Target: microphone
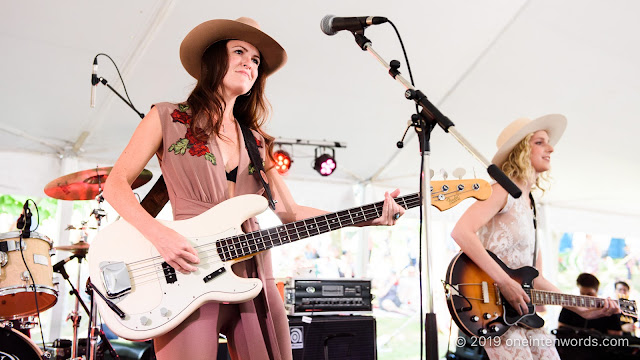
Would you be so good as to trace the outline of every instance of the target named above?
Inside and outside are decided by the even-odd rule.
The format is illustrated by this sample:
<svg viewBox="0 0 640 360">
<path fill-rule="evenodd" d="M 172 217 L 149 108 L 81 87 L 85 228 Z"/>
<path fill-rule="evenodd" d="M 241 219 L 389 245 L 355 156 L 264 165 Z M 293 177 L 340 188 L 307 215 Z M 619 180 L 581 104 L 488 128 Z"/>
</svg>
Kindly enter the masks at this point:
<svg viewBox="0 0 640 360">
<path fill-rule="evenodd" d="M 52 267 L 54 272 L 58 272 L 60 273 L 63 269 L 64 271 L 64 265 L 71 260 L 76 257 L 76 255 L 72 255 L 72 256 L 66 258 L 62 260 L 57 263 Z"/>
<path fill-rule="evenodd" d="M 371 16 L 367 17 L 366 16 L 358 17 L 338 17 L 331 15 L 326 15 L 321 21 L 320 27 L 325 34 L 331 36 L 342 30 L 347 30 L 353 32 L 363 30 L 370 25 L 382 24 L 388 22 L 388 19 L 384 17 Z"/>
<path fill-rule="evenodd" d="M 97 57 L 97 55 L 94 59 L 93 63 L 93 67 L 91 79 L 91 90 L 90 107 L 95 108 L 96 90 L 97 84 L 99 83 L 99 79 L 97 75 L 98 66 Z"/>
</svg>

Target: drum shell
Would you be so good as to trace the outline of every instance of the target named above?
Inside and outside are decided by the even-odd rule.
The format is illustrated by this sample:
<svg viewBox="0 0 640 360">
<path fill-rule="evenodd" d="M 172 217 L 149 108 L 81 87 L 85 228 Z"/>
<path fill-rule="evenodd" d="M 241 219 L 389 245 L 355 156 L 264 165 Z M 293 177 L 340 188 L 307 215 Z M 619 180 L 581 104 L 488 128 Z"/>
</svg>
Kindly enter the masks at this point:
<svg viewBox="0 0 640 360">
<path fill-rule="evenodd" d="M 30 238 L 26 238 L 22 240 L 26 246 L 21 253 L 20 249 L 6 252 L 8 260 L 0 275 L 0 319 L 18 319 L 37 314 L 54 306 L 57 301 L 58 293 L 53 284 L 53 272 L 50 253 L 53 243 L 46 237 L 35 232 L 31 232 Z M 8 233 L 0 234 L 0 242 L 18 242 L 20 238 L 20 232 L 16 231 Z M 34 282 L 37 293 L 37 307 L 33 286 Z M 25 261 L 30 271 L 32 275 L 28 274 Z M 24 262 L 22 257 L 24 254 Z"/>
</svg>

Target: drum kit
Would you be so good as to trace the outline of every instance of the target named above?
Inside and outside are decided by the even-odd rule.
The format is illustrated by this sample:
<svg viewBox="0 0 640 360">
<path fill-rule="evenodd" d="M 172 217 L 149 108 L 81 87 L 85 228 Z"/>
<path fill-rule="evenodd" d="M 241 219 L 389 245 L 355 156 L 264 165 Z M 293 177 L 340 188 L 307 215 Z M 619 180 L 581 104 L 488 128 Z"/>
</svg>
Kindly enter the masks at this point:
<svg viewBox="0 0 640 360">
<path fill-rule="evenodd" d="M 83 234 L 78 242 L 70 245 L 55 246 L 48 237 L 30 230 L 31 224 L 31 213 L 26 201 L 23 214 L 18 222 L 18 226 L 21 230 L 0 234 L 0 359 L 85 359 L 85 355 L 80 354 L 83 340 L 87 359 L 99 358 L 96 349 L 99 335 L 113 357 L 118 358 L 97 323 L 97 311 L 92 298 L 90 310 L 84 303 L 76 288 L 80 288 L 80 267 L 90 248 L 90 244 L 86 241 L 89 230 L 99 230 L 102 218 L 106 216 L 106 211 L 102 207 L 102 187 L 113 168 L 103 167 L 76 172 L 57 178 L 46 185 L 44 191 L 48 196 L 61 200 L 96 200 L 99 206 L 90 213 L 97 220 L 97 227 L 89 227 L 85 221 L 78 227 L 70 225 L 65 230 L 81 230 Z M 73 341 L 58 339 L 51 344 L 40 347 L 26 335 L 39 323 L 40 313 L 53 307 L 58 299 L 58 290 L 53 277 L 54 272 L 60 273 L 72 289 L 70 293 L 75 295 L 75 308 L 67 319 L 73 321 Z M 78 330 L 80 323 L 79 309 L 81 305 L 90 317 L 89 331 L 91 344 L 87 344 L 86 340 L 78 338 Z M 65 264 L 74 258 L 78 260 L 78 276 L 75 288 L 65 270 Z M 133 182 L 132 189 L 142 186 L 152 178 L 152 173 L 145 169 Z M 52 266 L 51 255 L 56 251 L 63 251 L 73 253 L 69 257 Z M 86 292 L 91 295 L 91 284 L 89 279 Z"/>
</svg>

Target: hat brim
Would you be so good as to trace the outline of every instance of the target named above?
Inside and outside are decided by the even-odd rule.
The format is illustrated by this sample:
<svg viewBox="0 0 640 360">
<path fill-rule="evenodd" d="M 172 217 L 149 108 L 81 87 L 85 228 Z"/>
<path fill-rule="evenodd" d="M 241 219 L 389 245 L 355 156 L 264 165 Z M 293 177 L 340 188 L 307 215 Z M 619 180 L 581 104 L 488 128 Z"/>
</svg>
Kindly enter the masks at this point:
<svg viewBox="0 0 640 360">
<path fill-rule="evenodd" d="M 232 40 L 232 39 L 245 41 L 256 47 L 260 53 L 263 64 L 262 74 L 266 76 L 270 75 L 282 67 L 287 62 L 287 54 L 280 44 L 268 35 L 255 27 L 237 21 L 224 19 L 216 19 L 202 23 L 189 32 L 182 42 L 180 48 L 180 58 L 184 67 L 190 75 L 199 80 L 201 66 L 202 56 L 207 48 L 216 42 L 224 40 Z"/>
<path fill-rule="evenodd" d="M 561 137 L 566 128 L 567 120 L 565 116 L 558 114 L 550 114 L 535 119 L 526 124 L 513 134 L 498 150 L 492 159 L 492 163 L 501 168 L 511 152 L 518 143 L 529 134 L 542 130 L 546 131 L 549 137 L 549 143 L 553 146 L 555 146 Z"/>
</svg>

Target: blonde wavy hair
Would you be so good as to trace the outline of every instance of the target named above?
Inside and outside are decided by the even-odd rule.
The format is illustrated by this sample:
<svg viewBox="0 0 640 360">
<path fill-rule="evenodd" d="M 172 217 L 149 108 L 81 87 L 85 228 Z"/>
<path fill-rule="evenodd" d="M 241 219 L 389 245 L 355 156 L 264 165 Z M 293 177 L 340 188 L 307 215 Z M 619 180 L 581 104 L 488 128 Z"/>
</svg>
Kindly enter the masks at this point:
<svg viewBox="0 0 640 360">
<path fill-rule="evenodd" d="M 517 182 L 526 183 L 536 175 L 530 159 L 531 151 L 530 141 L 534 133 L 531 133 L 526 136 L 514 147 L 501 167 L 502 171 L 511 179 Z M 551 178 L 548 171 L 547 171 L 536 177 L 535 182 L 532 186 L 532 189 L 540 189 L 543 193 L 548 190 Z"/>
</svg>

